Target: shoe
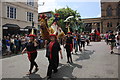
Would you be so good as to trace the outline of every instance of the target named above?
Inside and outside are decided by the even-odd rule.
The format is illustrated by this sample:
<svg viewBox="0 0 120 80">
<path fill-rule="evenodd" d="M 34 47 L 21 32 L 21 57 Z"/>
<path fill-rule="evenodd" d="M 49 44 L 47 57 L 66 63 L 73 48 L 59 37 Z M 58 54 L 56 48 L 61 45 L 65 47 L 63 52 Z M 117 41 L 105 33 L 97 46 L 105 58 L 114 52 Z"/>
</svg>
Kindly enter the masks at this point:
<svg viewBox="0 0 120 80">
<path fill-rule="evenodd" d="M 67 63 L 70 63 L 70 61 L 67 61 Z"/>
<path fill-rule="evenodd" d="M 58 71 L 59 70 L 55 70 L 54 73 L 57 73 Z"/>
<path fill-rule="evenodd" d="M 74 52 L 77 54 L 77 51 Z"/>
<path fill-rule="evenodd" d="M 34 72 L 32 73 L 36 73 L 39 69 L 40 68 L 35 68 Z"/>
<path fill-rule="evenodd" d="M 112 54 L 115 52 L 111 51 L 111 55 Z"/>
<path fill-rule="evenodd" d="M 82 49 L 78 50 L 81 52 L 82 52 Z"/>
<path fill-rule="evenodd" d="M 73 61 L 70 62 L 73 63 Z"/>
<path fill-rule="evenodd" d="M 50 80 L 51 78 L 51 76 L 47 76 L 47 80 Z"/>
</svg>

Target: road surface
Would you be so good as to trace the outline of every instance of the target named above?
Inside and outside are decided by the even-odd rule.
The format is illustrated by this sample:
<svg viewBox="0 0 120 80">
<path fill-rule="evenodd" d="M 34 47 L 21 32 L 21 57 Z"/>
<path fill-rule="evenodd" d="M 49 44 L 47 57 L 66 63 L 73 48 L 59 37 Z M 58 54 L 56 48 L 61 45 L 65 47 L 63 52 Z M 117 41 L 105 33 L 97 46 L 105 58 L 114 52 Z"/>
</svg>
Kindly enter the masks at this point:
<svg viewBox="0 0 120 80">
<path fill-rule="evenodd" d="M 114 54 L 110 54 L 109 47 L 110 46 L 106 45 L 104 41 L 100 42 L 91 42 L 90 46 L 86 46 L 86 51 L 82 52 L 83 53 L 79 52 L 76 54 L 74 54 L 72 55 L 74 64 L 67 64 L 66 61 L 67 63 L 66 53 L 64 49 L 62 47 L 62 51 L 64 56 L 63 60 L 60 59 L 60 64 L 59 68 L 58 73 L 53 74 L 52 77 L 55 78 L 118 78 L 118 57 L 119 55 Z M 2 78 L 36 78 L 40 78 L 44 79 L 46 77 L 48 62 L 47 58 L 45 56 L 45 50 L 43 49 L 38 51 L 38 56 L 36 60 L 39 66 L 39 71 L 35 74 L 29 75 L 31 76 L 26 76 L 27 71 L 28 73 L 29 67 L 29 62 L 27 56 L 27 54 L 22 55 L 18 55 L 5 58 L 2 59 Z M 117 51 L 115 48 L 115 52 L 117 53 Z"/>
</svg>

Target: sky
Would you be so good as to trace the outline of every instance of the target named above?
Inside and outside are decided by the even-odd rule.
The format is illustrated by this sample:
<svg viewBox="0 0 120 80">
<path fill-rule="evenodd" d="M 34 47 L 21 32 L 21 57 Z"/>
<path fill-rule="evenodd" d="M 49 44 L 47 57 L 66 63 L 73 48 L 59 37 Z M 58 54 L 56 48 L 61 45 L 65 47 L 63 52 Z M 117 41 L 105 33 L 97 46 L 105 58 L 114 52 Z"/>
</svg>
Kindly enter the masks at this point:
<svg viewBox="0 0 120 80">
<path fill-rule="evenodd" d="M 78 13 L 80 13 L 82 19 L 87 18 L 94 18 L 101 17 L 101 5 L 99 0 L 39 0 L 38 5 L 39 5 L 38 10 L 39 14 L 40 12 L 55 11 L 53 10 L 63 8 L 68 6 L 69 7 L 73 9 L 73 10 L 77 10 Z M 45 3 L 43 6 L 42 3 L 45 2 Z"/>
</svg>

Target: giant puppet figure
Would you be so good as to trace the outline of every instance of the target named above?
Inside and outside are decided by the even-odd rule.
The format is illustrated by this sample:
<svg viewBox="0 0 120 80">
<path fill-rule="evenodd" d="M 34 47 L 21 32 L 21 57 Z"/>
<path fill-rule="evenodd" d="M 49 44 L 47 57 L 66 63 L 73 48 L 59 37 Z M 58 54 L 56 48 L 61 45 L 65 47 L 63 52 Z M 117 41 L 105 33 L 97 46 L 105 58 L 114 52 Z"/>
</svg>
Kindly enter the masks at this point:
<svg viewBox="0 0 120 80">
<path fill-rule="evenodd" d="M 49 29 L 49 33 L 52 34 L 56 34 L 58 38 L 61 38 L 65 36 L 65 35 L 62 29 L 61 30 L 61 26 L 60 28 L 58 23 L 59 17 L 58 19 L 59 14 L 56 13 L 55 16 L 55 20 L 54 18 L 53 23 Z"/>
<path fill-rule="evenodd" d="M 49 29 L 47 23 L 47 18 L 46 20 L 47 17 L 43 14 L 44 15 L 40 15 L 40 20 L 39 18 L 40 24 L 41 31 L 40 29 L 41 33 L 41 34 L 44 40 L 49 40 L 50 38 L 49 34 L 50 36 L 49 31 Z"/>
</svg>

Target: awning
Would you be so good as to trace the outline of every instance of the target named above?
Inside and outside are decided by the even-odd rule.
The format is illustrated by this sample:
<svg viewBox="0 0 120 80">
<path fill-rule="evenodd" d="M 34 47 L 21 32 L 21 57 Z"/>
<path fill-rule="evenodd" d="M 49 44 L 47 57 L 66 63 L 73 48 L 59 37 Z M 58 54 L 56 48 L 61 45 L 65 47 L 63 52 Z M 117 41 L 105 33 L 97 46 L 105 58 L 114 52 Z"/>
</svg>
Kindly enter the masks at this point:
<svg viewBox="0 0 120 80">
<path fill-rule="evenodd" d="M 27 26 L 23 29 L 32 29 L 32 26 Z"/>
<path fill-rule="evenodd" d="M 20 28 L 20 31 L 28 31 L 28 29 L 22 28 Z"/>
<path fill-rule="evenodd" d="M 32 29 L 32 26 L 27 26 L 23 29 Z M 34 26 L 33 29 L 36 29 Z"/>
<path fill-rule="evenodd" d="M 6 28 L 4 29 L 13 28 L 21 28 L 16 24 L 7 24 L 3 25 L 3 29 Z"/>
</svg>

